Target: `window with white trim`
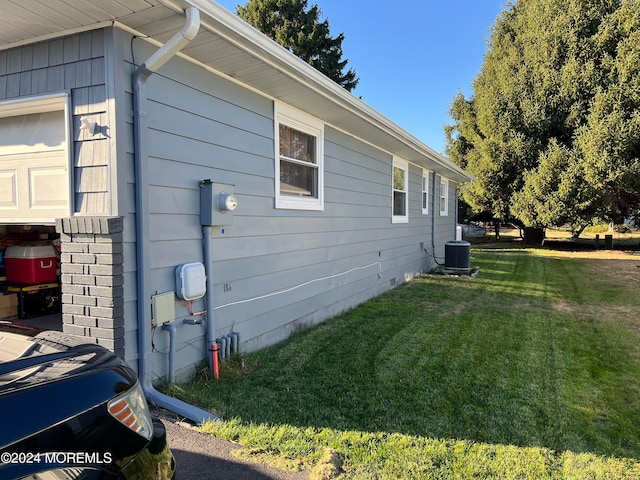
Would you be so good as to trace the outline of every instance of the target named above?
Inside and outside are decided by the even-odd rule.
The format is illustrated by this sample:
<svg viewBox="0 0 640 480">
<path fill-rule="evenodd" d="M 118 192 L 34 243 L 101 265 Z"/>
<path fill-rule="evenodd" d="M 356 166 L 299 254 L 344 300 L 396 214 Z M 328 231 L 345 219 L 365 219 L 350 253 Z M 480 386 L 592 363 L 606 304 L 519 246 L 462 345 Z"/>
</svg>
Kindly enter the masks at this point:
<svg viewBox="0 0 640 480">
<path fill-rule="evenodd" d="M 444 178 L 445 177 L 440 177 L 440 216 L 448 216 L 448 205 L 449 183 L 448 179 Z"/>
<path fill-rule="evenodd" d="M 408 181 L 409 169 L 408 162 L 395 158 L 394 157 L 393 162 L 392 194 L 393 198 L 392 209 L 392 223 L 408 223 Z"/>
<path fill-rule="evenodd" d="M 430 171 L 422 169 L 422 174 L 422 214 L 426 216 L 429 212 L 429 185 Z"/>
<path fill-rule="evenodd" d="M 324 167 L 323 142 L 324 125 L 316 119 L 294 109 L 281 105 L 275 105 L 275 144 L 276 148 L 275 173 L 276 208 L 312 210 L 323 210 L 324 178 L 323 165 Z"/>
</svg>

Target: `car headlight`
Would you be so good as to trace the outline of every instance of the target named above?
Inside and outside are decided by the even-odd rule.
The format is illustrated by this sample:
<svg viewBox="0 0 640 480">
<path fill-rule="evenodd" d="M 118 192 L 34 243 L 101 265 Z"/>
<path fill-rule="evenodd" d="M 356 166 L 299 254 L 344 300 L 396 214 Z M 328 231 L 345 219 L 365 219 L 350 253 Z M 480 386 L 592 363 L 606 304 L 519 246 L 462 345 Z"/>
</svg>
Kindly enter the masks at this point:
<svg viewBox="0 0 640 480">
<path fill-rule="evenodd" d="M 133 388 L 109 401 L 107 408 L 110 414 L 121 423 L 127 427 L 150 441 L 153 435 L 152 419 L 148 406 L 139 381 Z"/>
</svg>

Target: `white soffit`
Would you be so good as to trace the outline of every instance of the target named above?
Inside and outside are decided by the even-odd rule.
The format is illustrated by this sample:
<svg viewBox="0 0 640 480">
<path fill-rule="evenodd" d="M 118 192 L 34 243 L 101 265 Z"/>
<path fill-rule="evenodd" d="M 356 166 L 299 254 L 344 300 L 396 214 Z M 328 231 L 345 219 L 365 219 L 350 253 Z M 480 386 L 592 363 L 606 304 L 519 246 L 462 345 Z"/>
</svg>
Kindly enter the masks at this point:
<svg viewBox="0 0 640 480">
<path fill-rule="evenodd" d="M 391 121 L 281 46 L 219 5 L 209 0 L 184 0 L 184 5 L 196 6 L 201 12 L 202 24 L 201 35 L 225 39 L 224 43 L 211 43 L 218 48 L 207 51 L 207 65 L 278 100 L 302 110 L 331 125 L 419 165 L 427 167 L 458 181 L 468 181 L 472 178 L 463 170 Z M 201 51 L 207 42 L 201 42 L 197 39 L 183 50 L 183 54 L 197 58 L 196 49 Z"/>
<path fill-rule="evenodd" d="M 3 51 L 18 46 L 111 25 L 119 26 L 141 34 L 157 45 L 165 42 L 184 26 L 184 10 L 191 5 L 201 12 L 202 26 L 196 38 L 182 50 L 182 54 L 211 69 L 224 74 L 269 96 L 313 115 L 326 123 L 412 162 L 443 174 L 456 181 L 467 181 L 472 178 L 463 170 L 313 68 L 212 0 L 57 0 L 54 4 L 49 0 L 1 0 L 0 5 L 0 75 L 7 73 L 9 60 Z"/>
</svg>

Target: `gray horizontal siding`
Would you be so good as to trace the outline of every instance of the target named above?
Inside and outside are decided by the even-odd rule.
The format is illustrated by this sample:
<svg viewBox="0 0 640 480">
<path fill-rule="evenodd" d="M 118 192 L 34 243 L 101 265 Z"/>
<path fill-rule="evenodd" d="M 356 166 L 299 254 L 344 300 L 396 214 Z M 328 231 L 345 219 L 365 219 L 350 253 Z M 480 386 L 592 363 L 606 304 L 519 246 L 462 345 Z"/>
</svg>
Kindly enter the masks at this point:
<svg viewBox="0 0 640 480">
<path fill-rule="evenodd" d="M 199 221 L 199 180 L 210 178 L 217 182 L 235 183 L 250 196 L 252 191 L 273 190 L 273 169 L 266 166 L 265 152 L 273 150 L 272 106 L 270 101 L 177 59 L 170 62 L 148 80 L 146 104 L 149 128 L 146 132 L 149 168 L 149 227 L 152 240 L 149 244 L 154 291 L 175 291 L 174 269 L 177 265 L 202 260 L 202 231 Z M 181 353 L 177 356 L 175 368 L 179 371 L 204 359 L 204 340 L 202 327 L 178 328 L 177 339 Z M 122 55 L 122 72 L 115 74 L 125 91 L 118 93 L 120 103 L 131 106 L 130 67 L 130 39 L 120 31 L 117 38 L 121 45 L 115 49 Z M 134 229 L 135 210 L 134 203 L 133 170 L 126 168 L 119 172 L 125 183 L 125 207 Z M 147 58 L 155 50 L 139 40 L 133 40 L 133 50 L 137 63 Z M 135 338 L 135 292 L 126 299 L 128 309 L 134 313 L 125 326 L 128 337 Z M 166 372 L 166 354 L 156 352 L 153 361 L 156 375 Z M 166 346 L 166 335 L 156 334 L 154 340 L 158 351 L 163 352 Z M 137 348 L 136 343 L 129 343 L 126 348 L 125 357 L 133 361 Z M 133 138 L 127 137 L 126 156 L 133 156 Z M 178 315 L 188 316 L 188 309 L 177 301 Z M 131 117 L 123 117 L 127 120 L 120 130 L 132 131 Z M 135 255 L 135 237 L 131 237 L 129 250 Z M 126 268 L 131 274 L 136 265 L 129 262 Z M 236 182 L 240 175 L 245 181 Z"/>
<path fill-rule="evenodd" d="M 304 295 L 293 298 L 286 299 L 286 295 L 278 295 L 250 303 L 242 304 L 216 310 L 215 319 L 218 325 L 226 325 L 236 331 L 245 332 L 244 339 L 250 349 L 261 348 L 274 340 L 278 341 L 296 329 L 322 321 L 330 315 L 334 315 L 349 309 L 376 294 L 376 284 L 375 277 L 368 277 L 343 283 L 337 282 L 326 289 L 319 286 L 307 289 Z M 296 319 L 289 322 L 283 322 L 283 319 Z M 268 342 L 263 337 L 271 337 L 272 341 Z M 336 291 L 342 291 L 343 295 L 337 296 Z M 274 338 L 278 331 L 280 338 Z M 245 334 L 251 331 L 251 336 Z"/>
<path fill-rule="evenodd" d="M 421 168 L 409 166 L 409 223 L 391 223 L 392 156 L 328 125 L 325 129 L 325 204 L 323 212 L 275 209 L 273 101 L 179 59 L 173 59 L 149 79 L 147 86 L 149 177 L 151 279 L 154 292 L 175 290 L 174 269 L 178 264 L 202 261 L 202 229 L 199 222 L 199 180 L 233 184 L 239 203 L 231 226 L 214 229 L 212 274 L 216 332 L 220 335 L 239 330 L 246 349 L 256 349 L 282 339 L 301 326 L 316 323 L 352 307 L 433 266 L 433 262 L 421 248 L 421 244 L 431 245 L 431 220 L 436 220 L 438 229 L 446 227 L 453 217 L 442 219 L 421 213 Z M 179 325 L 176 367 L 179 371 L 204 359 L 203 328 Z M 156 331 L 154 341 L 158 351 L 152 360 L 156 376 L 166 373 L 167 336 Z M 126 210 L 133 229 L 133 172 L 124 167 Z M 138 63 L 154 51 L 136 39 L 133 47 Z M 133 238 L 126 235 L 125 257 L 134 254 Z M 135 292 L 125 298 L 127 311 L 135 312 Z M 122 103 L 130 105 L 130 88 L 123 82 Z M 135 321 L 127 321 L 126 338 L 134 338 Z M 190 313 L 180 302 L 175 302 L 179 319 Z M 123 72 L 130 71 L 128 52 L 123 47 Z M 135 358 L 135 345 L 127 345 L 127 358 Z M 201 299 L 191 307 L 197 312 L 205 308 Z M 132 265 L 128 266 L 125 281 L 132 277 Z M 127 144 L 127 157 L 132 153 L 132 143 Z"/>
<path fill-rule="evenodd" d="M 105 30 L 96 30 L 0 52 L 0 101 L 67 91 L 71 93 L 72 116 L 72 137 L 74 201 L 74 208 L 77 213 L 112 214 L 110 184 L 110 151 L 109 140 L 112 134 L 108 128 L 110 121 L 107 112 Z M 84 119 L 97 122 L 102 128 L 94 135 L 80 128 Z"/>
</svg>

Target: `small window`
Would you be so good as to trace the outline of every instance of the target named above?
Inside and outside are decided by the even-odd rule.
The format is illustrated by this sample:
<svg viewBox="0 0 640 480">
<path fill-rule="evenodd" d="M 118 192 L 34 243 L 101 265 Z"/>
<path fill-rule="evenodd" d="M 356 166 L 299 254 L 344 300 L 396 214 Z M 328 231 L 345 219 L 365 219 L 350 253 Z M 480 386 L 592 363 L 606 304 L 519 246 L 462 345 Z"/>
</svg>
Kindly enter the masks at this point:
<svg viewBox="0 0 640 480">
<path fill-rule="evenodd" d="M 408 163 L 398 159 L 394 159 L 393 164 L 393 183 L 392 196 L 393 194 L 392 219 L 393 223 L 408 223 Z"/>
<path fill-rule="evenodd" d="M 441 176 L 440 183 L 440 216 L 448 216 L 448 199 L 449 181 L 445 178 Z"/>
<path fill-rule="evenodd" d="M 282 106 L 276 106 L 276 128 L 275 132 L 276 142 L 276 208 L 323 210 L 323 125 L 307 115 Z"/>
<path fill-rule="evenodd" d="M 429 212 L 429 184 L 430 172 L 426 170 L 422 170 L 422 214 L 426 216 Z"/>
</svg>

